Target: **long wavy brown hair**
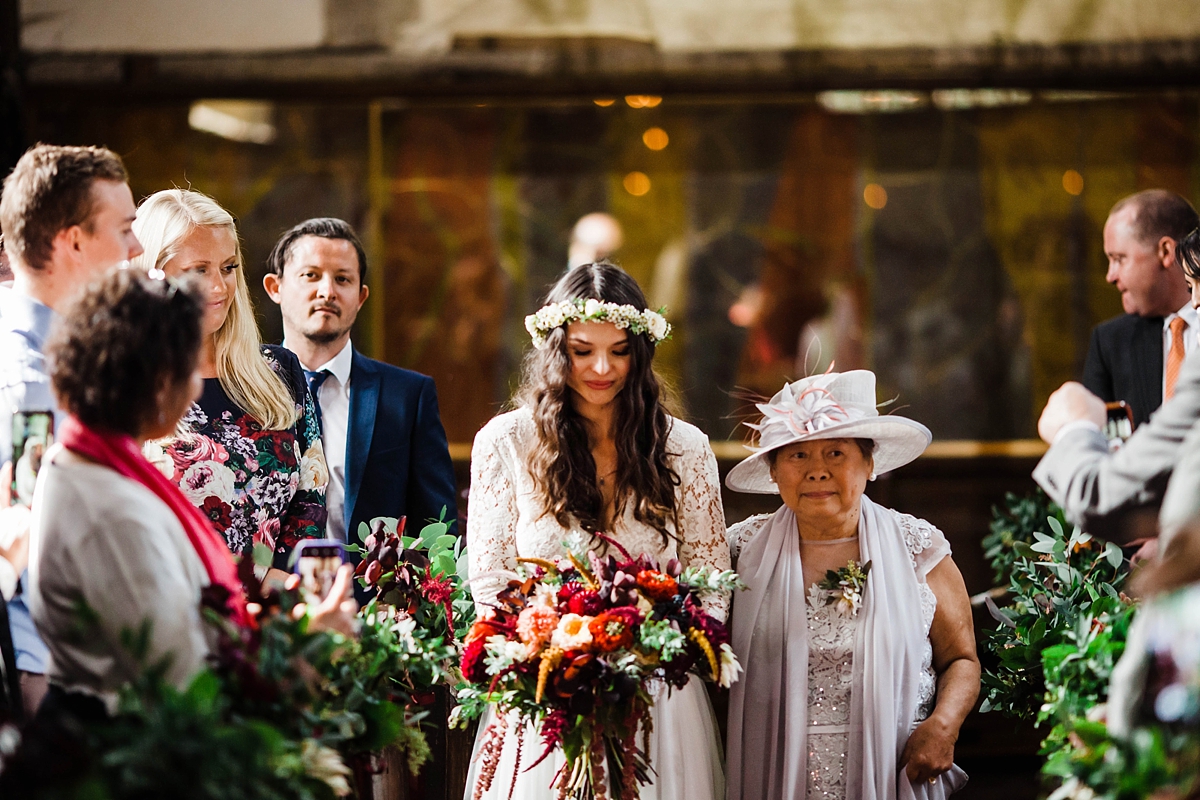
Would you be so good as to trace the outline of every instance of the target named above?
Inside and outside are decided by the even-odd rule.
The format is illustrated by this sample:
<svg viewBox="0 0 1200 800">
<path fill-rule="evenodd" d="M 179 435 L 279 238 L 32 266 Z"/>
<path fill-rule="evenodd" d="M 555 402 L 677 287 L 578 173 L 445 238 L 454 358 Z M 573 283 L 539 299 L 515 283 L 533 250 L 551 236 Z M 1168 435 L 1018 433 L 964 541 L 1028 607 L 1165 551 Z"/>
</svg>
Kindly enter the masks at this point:
<svg viewBox="0 0 1200 800">
<path fill-rule="evenodd" d="M 544 349 L 533 349 L 525 360 L 516 406 L 531 409 L 538 437 L 527 466 L 548 512 L 564 527 L 571 527 L 572 516 L 588 533 L 602 532 L 604 508 L 585 420 L 574 410 L 568 380 L 571 369 L 565 325 L 551 332 Z M 664 401 L 664 385 L 652 366 L 655 345 L 644 335 L 629 334 L 630 369 L 624 387 L 615 399 L 614 436 L 617 452 L 614 519 L 620 517 L 631 502 L 634 518 L 662 533 L 664 542 L 673 535 L 678 522 L 675 491 L 681 480 L 670 465 L 667 444 L 671 423 Z M 553 286 L 546 299 L 546 304 L 588 298 L 647 309 L 646 298 L 635 280 L 620 268 L 605 261 L 573 267 Z"/>
</svg>

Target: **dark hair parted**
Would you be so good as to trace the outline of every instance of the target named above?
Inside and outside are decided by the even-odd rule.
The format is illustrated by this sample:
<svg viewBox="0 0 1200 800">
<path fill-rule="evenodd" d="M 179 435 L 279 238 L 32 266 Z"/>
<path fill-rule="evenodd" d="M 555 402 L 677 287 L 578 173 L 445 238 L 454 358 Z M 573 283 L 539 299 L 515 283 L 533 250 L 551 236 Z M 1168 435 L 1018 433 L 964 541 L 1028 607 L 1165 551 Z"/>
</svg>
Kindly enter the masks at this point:
<svg viewBox="0 0 1200 800">
<path fill-rule="evenodd" d="M 1155 247 L 1162 237 L 1168 237 L 1178 242 L 1190 232 L 1200 226 L 1200 220 L 1195 209 L 1185 198 L 1171 191 L 1160 189 L 1150 189 L 1133 194 L 1117 202 L 1110 212 L 1110 217 L 1128 206 L 1134 209 L 1132 225 L 1135 236 L 1144 245 Z"/>
<path fill-rule="evenodd" d="M 572 515 L 583 529 L 593 533 L 602 531 L 605 504 L 598 483 L 585 420 L 574 409 L 568 384 L 571 368 L 565 325 L 550 332 L 545 349 L 533 349 L 526 359 L 516 404 L 531 410 L 538 440 L 530 453 L 529 470 L 547 510 L 562 526 L 570 528 Z M 613 432 L 617 453 L 614 516 L 620 517 L 631 502 L 634 518 L 662 533 L 664 542 L 673 535 L 678 521 L 675 492 L 681 480 L 670 465 L 667 441 L 672 423 L 663 402 L 663 385 L 651 366 L 655 347 L 646 335 L 629 334 L 630 369 L 623 388 L 616 397 Z M 548 304 L 577 299 L 593 299 L 646 309 L 645 295 L 632 277 L 615 265 L 604 262 L 573 267 L 553 287 L 544 301 Z"/>
<path fill-rule="evenodd" d="M 1194 229 L 1185 236 L 1178 240 L 1176 253 L 1185 274 L 1194 280 L 1200 281 L 1200 229 Z"/>
<path fill-rule="evenodd" d="M 189 380 L 197 362 L 201 338 L 202 304 L 184 283 L 152 279 L 136 269 L 115 270 L 89 286 L 57 324 L 48 347 L 53 387 L 61 407 L 89 427 L 136 436 L 161 413 L 155 402 L 163 386 L 178 386 Z"/>
<path fill-rule="evenodd" d="M 859 437 L 853 439 L 865 459 L 869 460 L 873 458 L 877 446 L 875 441 L 869 438 L 863 438 Z M 770 465 L 774 467 L 778 457 L 779 452 L 789 445 L 784 445 L 771 450 L 767 454 L 767 459 Z"/>
<path fill-rule="evenodd" d="M 283 234 L 274 247 L 268 258 L 267 265 L 268 270 L 277 276 L 283 277 L 286 264 L 297 241 L 305 236 L 314 236 L 322 238 L 348 241 L 355 248 L 359 265 L 360 284 L 365 284 L 367 269 L 367 261 L 364 247 L 353 228 L 344 220 L 326 217 L 309 219 L 298 224 Z"/>
<path fill-rule="evenodd" d="M 38 144 L 26 152 L 5 180 L 0 205 L 0 226 L 10 253 L 31 269 L 43 270 L 50 261 L 54 239 L 60 231 L 79 225 L 89 232 L 94 203 L 92 188 L 96 179 L 126 183 L 127 174 L 119 156 L 103 147 L 72 147 Z"/>
</svg>

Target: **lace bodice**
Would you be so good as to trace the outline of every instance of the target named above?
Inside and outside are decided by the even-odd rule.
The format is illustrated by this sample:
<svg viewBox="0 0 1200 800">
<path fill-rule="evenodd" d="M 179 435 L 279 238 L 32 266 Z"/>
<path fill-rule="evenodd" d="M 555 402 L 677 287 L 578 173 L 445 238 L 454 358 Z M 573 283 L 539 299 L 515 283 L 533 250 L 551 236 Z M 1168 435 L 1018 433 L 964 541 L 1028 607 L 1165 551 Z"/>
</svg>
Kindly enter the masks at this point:
<svg viewBox="0 0 1200 800">
<path fill-rule="evenodd" d="M 509 579 L 496 572 L 515 570 L 517 557 L 556 558 L 563 554 L 562 542 L 573 530 L 582 532 L 581 527 L 563 528 L 553 516 L 546 513 L 525 464 L 536 435 L 531 413 L 523 408 L 494 417 L 476 436 L 472 452 L 467 538 L 473 594 L 477 604 L 490 602 Z M 681 480 L 675 493 L 681 528 L 664 543 L 660 532 L 635 520 L 630 503 L 611 534 L 633 555 L 647 554 L 663 563 L 675 557 L 686 565 L 703 565 L 726 570 L 730 564 L 716 459 L 703 432 L 682 420 L 673 419 L 667 445 L 673 468 Z M 729 597 L 708 596 L 703 602 L 707 610 L 724 620 L 728 610 Z"/>
</svg>

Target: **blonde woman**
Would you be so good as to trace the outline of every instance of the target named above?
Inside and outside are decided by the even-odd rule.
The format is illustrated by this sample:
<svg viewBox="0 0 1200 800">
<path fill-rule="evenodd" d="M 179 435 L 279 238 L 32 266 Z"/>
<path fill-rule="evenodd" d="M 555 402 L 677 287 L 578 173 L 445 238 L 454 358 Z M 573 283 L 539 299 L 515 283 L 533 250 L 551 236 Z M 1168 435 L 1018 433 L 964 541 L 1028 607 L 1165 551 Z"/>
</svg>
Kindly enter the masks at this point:
<svg viewBox="0 0 1200 800">
<path fill-rule="evenodd" d="M 188 276 L 198 283 L 204 302 L 199 367 L 204 379 L 204 392 L 183 418 L 174 438 L 160 443 L 161 453 L 150 444 L 148 455 L 212 521 L 235 554 L 248 552 L 258 542 L 273 549 L 276 567 L 283 569 L 297 541 L 323 535 L 326 519 L 325 494 L 328 477 L 316 413 L 301 366 L 293 354 L 279 346 L 263 345 L 257 328 L 233 217 L 210 198 L 196 191 L 173 189 L 154 193 L 140 204 L 133 226 L 146 251 L 132 262 L 134 267 L 171 276 Z"/>
</svg>

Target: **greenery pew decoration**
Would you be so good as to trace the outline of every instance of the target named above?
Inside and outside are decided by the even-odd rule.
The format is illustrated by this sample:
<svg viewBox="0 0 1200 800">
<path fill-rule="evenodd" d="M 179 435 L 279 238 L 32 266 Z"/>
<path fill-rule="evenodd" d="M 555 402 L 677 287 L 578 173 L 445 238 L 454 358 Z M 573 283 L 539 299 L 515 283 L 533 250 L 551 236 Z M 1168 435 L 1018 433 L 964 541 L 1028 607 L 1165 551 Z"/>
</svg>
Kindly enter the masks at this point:
<svg viewBox="0 0 1200 800">
<path fill-rule="evenodd" d="M 1076 528 L 1068 534 L 1062 511 L 1040 492 L 1030 497 L 1007 496 L 1005 508 L 996 509 L 990 533 L 983 541 L 986 556 L 1006 589 L 1004 606 L 997 605 L 993 591 L 984 600 L 998 627 L 984 634 L 983 711 L 996 711 L 1050 728 L 1039 752 L 1046 758 L 1042 772 L 1053 788 L 1048 800 L 1131 800 L 1148 797 L 1169 798 L 1194 796 L 1200 785 L 1200 731 L 1195 720 L 1164 722 L 1157 718 L 1152 704 L 1143 703 L 1138 726 L 1123 740 L 1110 735 L 1105 722 L 1110 678 L 1122 654 L 1137 604 L 1123 593 L 1130 565 L 1116 545 L 1094 539 Z"/>
</svg>

